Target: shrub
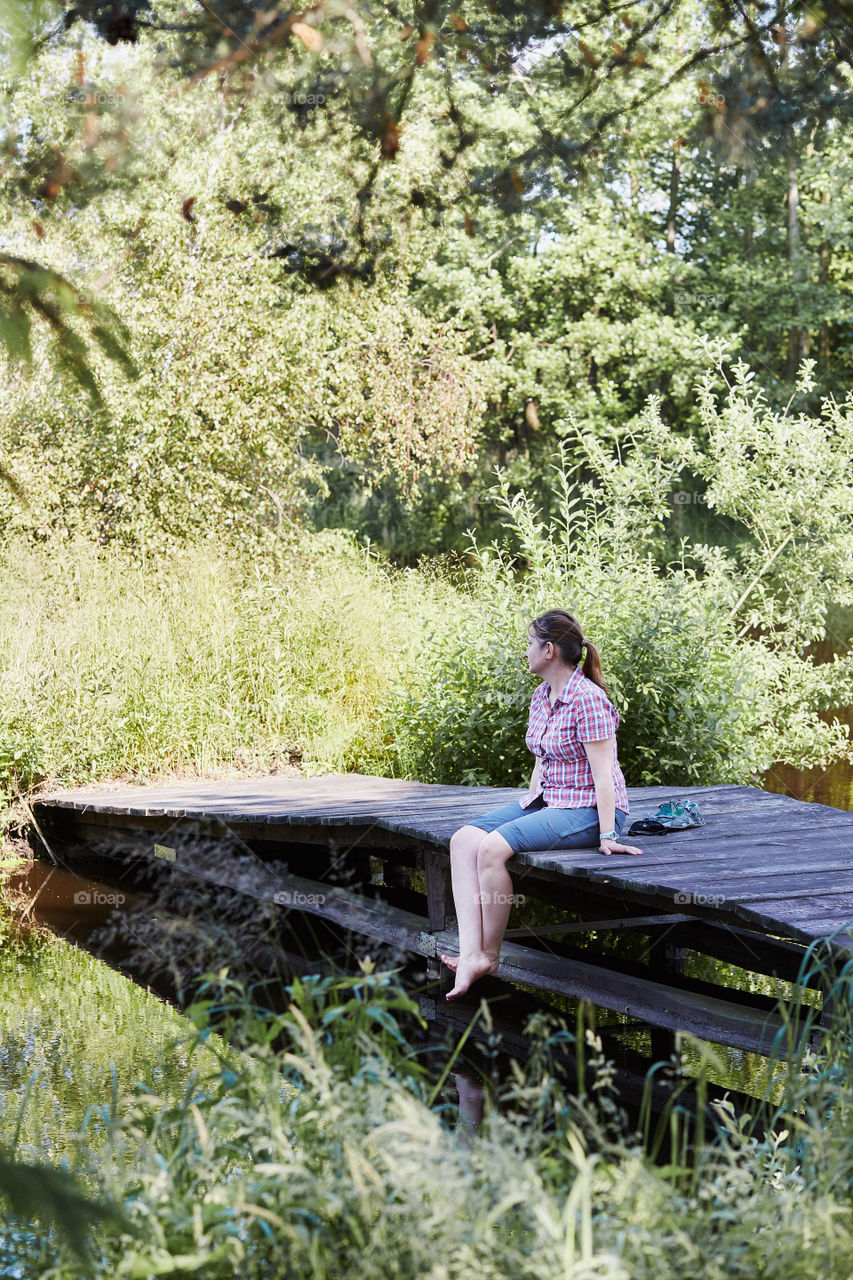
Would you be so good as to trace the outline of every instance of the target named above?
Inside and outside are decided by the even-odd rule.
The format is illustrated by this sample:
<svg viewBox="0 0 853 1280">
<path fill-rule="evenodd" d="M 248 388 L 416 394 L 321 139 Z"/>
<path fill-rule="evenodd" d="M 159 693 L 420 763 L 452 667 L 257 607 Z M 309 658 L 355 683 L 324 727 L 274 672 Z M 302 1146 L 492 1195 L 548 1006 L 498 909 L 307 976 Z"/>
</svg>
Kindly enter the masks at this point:
<svg viewBox="0 0 853 1280">
<path fill-rule="evenodd" d="M 569 608 L 602 653 L 605 679 L 622 718 L 617 742 L 628 784 L 706 785 L 754 779 L 777 760 L 802 768 L 851 756 L 848 729 L 819 714 L 853 701 L 853 654 L 816 665 L 805 646 L 823 639 L 829 601 L 845 604 L 850 596 L 849 480 L 839 475 L 838 448 L 853 449 L 853 413 L 829 406 L 819 420 L 797 419 L 797 431 L 807 430 L 811 473 L 808 502 L 801 495 L 807 463 L 801 449 L 792 449 L 792 423 L 769 410 L 740 365 L 725 406 L 719 407 L 706 380 L 699 400 L 709 434 L 707 451 L 667 429 L 651 401 L 630 455 L 618 462 L 593 436 L 578 436 L 593 478 L 578 484 L 563 456 L 554 469 L 554 519 L 546 526 L 525 493 L 512 493 L 501 473 L 493 494 L 503 514 L 506 539 L 487 548 L 473 546 L 476 585 L 466 604 L 429 632 L 412 688 L 389 707 L 403 769 L 433 781 L 523 785 L 532 762 L 523 744 L 527 705 L 533 685 L 519 662 L 527 623 L 545 608 Z M 727 519 L 727 545 L 683 542 L 678 562 L 660 563 L 670 498 L 688 465 L 708 483 L 709 500 Z M 833 490 L 815 482 L 825 457 L 838 477 Z M 757 456 L 773 476 L 765 483 Z"/>
</svg>

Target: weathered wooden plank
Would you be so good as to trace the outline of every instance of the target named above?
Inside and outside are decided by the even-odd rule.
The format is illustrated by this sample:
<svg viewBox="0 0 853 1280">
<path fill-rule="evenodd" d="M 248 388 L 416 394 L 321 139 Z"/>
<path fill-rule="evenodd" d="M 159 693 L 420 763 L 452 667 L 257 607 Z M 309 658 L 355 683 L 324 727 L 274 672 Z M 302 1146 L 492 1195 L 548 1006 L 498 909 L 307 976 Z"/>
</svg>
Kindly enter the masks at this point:
<svg viewBox="0 0 853 1280">
<path fill-rule="evenodd" d="M 40 797 L 39 803 L 69 808 L 97 808 L 101 811 L 115 814 L 144 812 L 148 816 L 165 815 L 198 818 L 214 815 L 230 820 L 245 818 L 286 822 L 309 809 L 312 820 L 323 821 L 323 816 L 353 820 L 380 801 L 379 815 L 389 821 L 410 816 L 406 811 L 412 806 L 424 817 L 441 819 L 447 804 L 455 804 L 452 822 L 506 802 L 520 793 L 520 788 L 499 788 L 431 785 L 364 775 L 334 775 L 316 779 L 265 779 L 195 784 L 179 787 L 147 787 L 104 792 L 84 790 L 53 793 Z M 707 805 L 718 801 L 765 805 L 787 800 L 752 788 L 727 785 L 710 788 L 679 788 L 678 795 L 704 794 Z M 672 796 L 673 788 L 637 788 L 632 791 L 632 805 L 656 807 L 663 796 Z"/>
<path fill-rule="evenodd" d="M 836 946 L 853 950 L 853 931 L 851 931 L 851 919 L 848 917 L 840 919 L 830 915 L 819 915 L 814 917 L 798 918 L 796 922 L 796 928 L 813 939 L 828 939 L 833 935 L 839 935 L 831 939 Z"/>
<path fill-rule="evenodd" d="M 538 924 L 532 927 L 507 929 L 504 936 L 508 938 L 528 936 L 547 937 L 578 935 L 596 931 L 633 930 L 638 931 L 658 929 L 665 926 L 689 922 L 691 917 L 680 914 L 663 914 L 626 917 L 615 919 L 585 921 L 555 924 Z"/>
<path fill-rule="evenodd" d="M 832 833 L 816 833 L 806 842 L 796 838 L 786 844 L 783 837 L 773 837 L 761 843 L 750 844 L 739 840 L 731 840 L 731 857 L 725 860 L 730 867 L 740 869 L 751 866 L 752 869 L 774 870 L 779 860 L 800 854 L 804 867 L 808 859 L 814 859 L 817 868 L 822 864 L 818 860 L 828 856 L 832 859 L 841 858 L 844 850 Z M 641 885 L 649 875 L 690 874 L 693 867 L 699 875 L 704 873 L 702 865 L 690 859 L 679 865 L 673 862 L 657 863 L 653 857 L 614 856 L 606 858 L 589 859 L 589 865 L 597 869 L 596 874 L 607 876 L 618 875 L 627 882 L 636 879 Z M 853 845 L 851 845 L 846 865 L 853 866 Z M 708 874 L 717 874 L 720 868 L 708 868 Z M 845 863 L 826 863 L 828 869 Z"/>
<path fill-rule="evenodd" d="M 191 797 L 220 799 L 227 796 L 280 797 L 288 799 L 321 795 L 390 798 L 396 795 L 422 795 L 426 797 L 489 795 L 520 789 L 456 784 L 434 784 L 351 773 L 340 775 L 320 775 L 310 778 L 280 776 L 152 785 L 121 788 L 70 788 L 42 794 L 38 800 L 47 803 L 88 803 L 116 800 L 134 805 L 145 795 L 170 800 Z M 674 788 L 660 786 L 629 788 L 629 795 L 639 804 L 660 800 L 664 797 L 702 795 L 708 800 L 739 796 L 761 798 L 766 802 L 791 800 L 785 796 L 738 784 L 719 784 L 706 787 L 697 786 Z"/>
<path fill-rule="evenodd" d="M 662 857 L 653 849 L 643 848 L 643 861 L 635 864 L 638 869 L 652 867 L 661 871 L 706 873 L 763 874 L 774 870 L 787 871 L 808 867 L 818 871 L 830 871 L 853 865 L 853 838 L 850 847 L 835 840 L 826 841 L 821 838 L 827 832 L 820 832 L 809 840 L 802 840 L 796 832 L 789 848 L 780 847 L 769 857 L 756 858 L 753 848 L 716 848 L 706 856 L 686 851 L 677 856 Z M 622 867 L 627 865 L 623 855 L 614 855 L 603 864 L 601 855 L 594 857 L 577 857 L 577 864 L 597 868 L 604 866 Z M 554 869 L 563 869 L 551 860 Z M 535 857 L 531 861 L 533 865 L 540 865 Z"/>
<path fill-rule="evenodd" d="M 853 890 L 853 869 L 848 868 L 824 873 L 805 872 L 800 875 L 785 875 L 748 878 L 742 877 L 719 877 L 716 882 L 720 891 L 731 897 L 744 897 L 737 889 L 747 885 L 749 901 L 792 900 L 809 897 L 819 898 L 837 892 Z"/>
<path fill-rule="evenodd" d="M 825 894 L 799 899 L 781 898 L 772 903 L 762 899 L 755 900 L 747 898 L 741 899 L 741 906 L 748 908 L 754 906 L 761 910 L 773 909 L 785 914 L 783 918 L 795 919 L 799 916 L 804 917 L 818 915 L 818 905 L 825 914 L 841 918 L 849 911 L 848 919 L 853 919 L 853 891 L 848 890 L 837 893 Z"/>
<path fill-rule="evenodd" d="M 764 833 L 760 836 L 732 835 L 726 841 L 719 840 L 705 828 L 666 837 L 625 837 L 626 841 L 643 848 L 642 861 L 631 855 L 612 854 L 606 858 L 595 849 L 537 851 L 516 855 L 519 862 L 573 874 L 574 870 L 588 868 L 624 869 L 630 866 L 637 871 L 651 866 L 681 868 L 722 863 L 747 867 L 762 866 L 779 856 L 791 855 L 797 857 L 826 853 L 833 857 L 841 857 L 847 849 L 847 865 L 853 865 L 853 815 L 842 815 L 842 820 L 801 832 L 795 827 Z"/>
<path fill-rule="evenodd" d="M 812 895 L 853 888 L 853 867 L 846 865 L 822 869 L 807 867 L 792 872 L 784 869 L 760 875 L 734 871 L 681 873 L 651 869 L 645 877 L 632 876 L 632 883 L 639 883 L 647 887 L 652 883 L 658 888 L 689 892 L 708 893 L 722 897 L 738 899 L 779 898 Z"/>
</svg>

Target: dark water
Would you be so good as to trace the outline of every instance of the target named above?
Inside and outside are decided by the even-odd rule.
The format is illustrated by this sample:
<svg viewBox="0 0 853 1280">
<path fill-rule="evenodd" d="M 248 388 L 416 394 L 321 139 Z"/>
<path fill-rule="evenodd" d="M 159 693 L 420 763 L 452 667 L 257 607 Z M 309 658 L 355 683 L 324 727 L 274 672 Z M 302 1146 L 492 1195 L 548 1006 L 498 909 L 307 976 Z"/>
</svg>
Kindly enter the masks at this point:
<svg viewBox="0 0 853 1280">
<path fill-rule="evenodd" d="M 786 765 L 775 765 L 763 776 L 761 785 L 767 790 L 779 794 L 789 795 L 804 801 L 820 803 L 846 810 L 853 810 L 853 763 L 842 761 L 823 769 L 817 768 L 799 771 Z M 845 708 L 832 714 L 847 725 L 853 736 L 853 708 Z"/>
<path fill-rule="evenodd" d="M 6 897 L 13 906 L 15 917 L 20 926 L 43 925 L 55 935 L 83 945 L 89 943 L 105 923 L 113 910 L 127 906 L 135 900 L 129 891 L 38 861 L 33 861 L 22 865 L 6 874 L 4 881 Z"/>
</svg>

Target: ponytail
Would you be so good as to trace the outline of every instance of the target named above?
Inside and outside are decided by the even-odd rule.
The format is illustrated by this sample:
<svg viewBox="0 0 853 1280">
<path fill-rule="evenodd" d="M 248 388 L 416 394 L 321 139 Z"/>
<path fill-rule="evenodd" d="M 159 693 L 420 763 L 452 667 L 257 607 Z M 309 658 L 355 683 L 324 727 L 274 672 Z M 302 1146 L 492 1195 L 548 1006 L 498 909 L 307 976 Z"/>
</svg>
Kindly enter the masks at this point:
<svg viewBox="0 0 853 1280">
<path fill-rule="evenodd" d="M 584 676 L 603 690 L 609 698 L 609 694 L 603 679 L 602 668 L 599 654 L 595 646 L 590 642 L 584 639 L 581 644 L 586 650 L 586 657 L 583 664 L 583 672 Z"/>
</svg>

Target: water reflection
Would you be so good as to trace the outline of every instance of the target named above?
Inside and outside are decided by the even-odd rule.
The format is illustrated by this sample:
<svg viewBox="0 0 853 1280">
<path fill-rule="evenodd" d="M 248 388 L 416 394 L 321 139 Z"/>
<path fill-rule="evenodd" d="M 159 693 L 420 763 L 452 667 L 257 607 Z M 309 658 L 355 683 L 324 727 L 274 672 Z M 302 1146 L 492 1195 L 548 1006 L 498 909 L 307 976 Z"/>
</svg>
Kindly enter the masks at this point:
<svg viewBox="0 0 853 1280">
<path fill-rule="evenodd" d="M 0 917 L 0 1145 L 10 1146 L 18 1133 L 17 1155 L 25 1159 L 55 1163 L 65 1158 L 83 1173 L 108 1140 L 110 1116 L 118 1098 L 139 1083 L 158 1096 L 179 1097 L 191 1067 L 185 1046 L 191 1027 L 176 1009 L 82 948 L 114 908 L 111 887 L 32 863 L 8 877 L 4 895 L 17 907 L 14 917 Z M 77 945 L 42 931 L 45 924 Z M 85 1141 L 77 1132 L 85 1124 Z"/>
<path fill-rule="evenodd" d="M 54 935 L 82 945 L 92 944 L 114 910 L 138 902 L 138 897 L 126 888 L 120 888 L 89 877 L 38 861 L 24 863 L 6 873 L 3 883 L 4 895 L 12 909 L 19 930 L 43 925 Z M 120 960 L 120 955 L 103 958 Z"/>
<path fill-rule="evenodd" d="M 482 1077 L 472 1071 L 456 1071 L 451 1074 L 458 1096 L 458 1118 L 457 1131 L 460 1141 L 468 1144 L 483 1120 L 485 1100 L 485 1086 Z"/>
</svg>

